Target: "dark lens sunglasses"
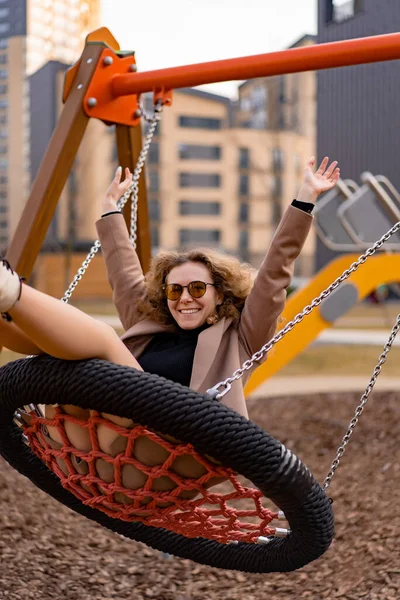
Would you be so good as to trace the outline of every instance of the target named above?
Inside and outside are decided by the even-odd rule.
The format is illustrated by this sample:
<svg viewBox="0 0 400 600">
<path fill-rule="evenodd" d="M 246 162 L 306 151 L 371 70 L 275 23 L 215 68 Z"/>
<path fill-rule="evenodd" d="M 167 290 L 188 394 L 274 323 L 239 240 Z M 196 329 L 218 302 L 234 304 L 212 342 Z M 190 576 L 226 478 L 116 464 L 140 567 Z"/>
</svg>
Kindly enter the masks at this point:
<svg viewBox="0 0 400 600">
<path fill-rule="evenodd" d="M 187 288 L 189 293 L 191 297 L 195 298 L 199 298 L 204 296 L 207 290 L 207 285 L 216 286 L 212 283 L 207 283 L 200 281 L 194 281 L 185 286 L 174 283 L 163 285 L 162 289 L 163 289 L 168 300 L 176 301 L 180 298 L 183 292 L 184 288 Z"/>
</svg>

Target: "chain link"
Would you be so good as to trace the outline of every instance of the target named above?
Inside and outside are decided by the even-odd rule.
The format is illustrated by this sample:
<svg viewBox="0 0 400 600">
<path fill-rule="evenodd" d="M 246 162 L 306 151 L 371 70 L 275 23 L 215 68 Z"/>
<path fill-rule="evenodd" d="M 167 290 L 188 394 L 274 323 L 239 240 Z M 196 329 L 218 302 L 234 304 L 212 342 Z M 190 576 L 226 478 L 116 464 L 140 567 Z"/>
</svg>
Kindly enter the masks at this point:
<svg viewBox="0 0 400 600">
<path fill-rule="evenodd" d="M 255 362 L 259 362 L 272 348 L 278 342 L 309 314 L 318 306 L 345 280 L 363 264 L 372 255 L 393 235 L 400 229 L 400 220 L 371 247 L 367 249 L 365 253 L 360 256 L 357 261 L 351 264 L 349 268 L 342 273 L 330 286 L 321 292 L 319 296 L 315 298 L 282 329 L 266 344 L 249 359 L 243 363 L 242 367 L 236 370 L 231 376 L 215 385 L 207 391 L 208 394 L 219 400 L 231 389 L 233 382 L 240 379 L 246 371 L 253 367 Z M 220 391 L 220 387 L 225 388 Z"/>
<path fill-rule="evenodd" d="M 383 365 L 386 361 L 389 352 L 400 328 L 400 314 L 396 317 L 396 322 L 391 331 L 389 338 L 384 347 L 384 349 L 379 358 L 378 362 L 374 368 L 372 376 L 362 396 L 348 427 L 347 431 L 342 440 L 342 442 L 338 449 L 335 457 L 331 464 L 330 470 L 324 481 L 323 488 L 325 491 L 330 484 L 341 459 L 350 440 L 351 436 L 366 405 Z"/>
<path fill-rule="evenodd" d="M 139 186 L 139 181 L 147 156 L 157 125 L 160 120 L 163 107 L 160 101 L 155 106 L 152 116 L 147 115 L 141 110 L 142 115 L 146 121 L 150 122 L 150 126 L 137 161 L 132 177 L 132 184 L 117 203 L 117 207 L 121 212 L 131 195 L 130 239 L 134 249 L 136 249 L 137 233 L 137 217 Z M 101 246 L 100 241 L 96 240 L 71 283 L 61 299 L 62 302 L 68 303 L 75 289 L 85 273 L 89 265 Z"/>
</svg>

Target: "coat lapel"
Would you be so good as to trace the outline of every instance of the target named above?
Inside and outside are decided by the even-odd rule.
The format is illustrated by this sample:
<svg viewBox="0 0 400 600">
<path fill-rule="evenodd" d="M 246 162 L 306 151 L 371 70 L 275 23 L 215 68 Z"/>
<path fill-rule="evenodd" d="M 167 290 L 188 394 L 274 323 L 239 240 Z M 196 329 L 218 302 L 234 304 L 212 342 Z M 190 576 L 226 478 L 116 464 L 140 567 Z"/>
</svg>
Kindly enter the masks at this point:
<svg viewBox="0 0 400 600">
<path fill-rule="evenodd" d="M 231 325 L 232 319 L 230 318 L 223 318 L 212 326 L 202 332 L 199 337 L 195 353 L 191 379 L 190 384 L 190 388 L 197 390 L 200 388 L 208 373 L 215 359 L 218 350 L 220 346 L 222 337 L 227 328 Z"/>
<path fill-rule="evenodd" d="M 204 381 L 214 361 L 221 344 L 222 337 L 224 333 L 232 323 L 232 318 L 222 318 L 219 322 L 204 330 L 199 336 L 194 358 L 190 387 L 195 390 L 199 389 Z M 177 330 L 173 325 L 169 326 L 159 324 L 149 319 L 145 319 L 136 324 L 124 333 L 121 337 L 122 341 L 131 338 L 137 341 L 130 350 L 135 350 L 134 354 L 136 357 L 140 355 L 154 334 L 162 332 L 171 332 Z M 147 340 L 142 336 L 149 336 Z"/>
</svg>

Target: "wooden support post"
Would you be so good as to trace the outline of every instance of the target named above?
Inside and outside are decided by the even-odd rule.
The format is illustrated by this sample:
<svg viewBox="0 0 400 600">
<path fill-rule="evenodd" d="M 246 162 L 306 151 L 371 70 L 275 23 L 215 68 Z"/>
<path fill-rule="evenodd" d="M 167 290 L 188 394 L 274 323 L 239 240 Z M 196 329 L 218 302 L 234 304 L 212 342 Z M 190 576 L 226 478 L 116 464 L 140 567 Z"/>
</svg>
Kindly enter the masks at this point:
<svg viewBox="0 0 400 600">
<path fill-rule="evenodd" d="M 51 221 L 61 193 L 66 182 L 75 157 L 89 120 L 83 109 L 83 100 L 98 62 L 100 55 L 104 48 L 104 44 L 88 44 L 84 49 L 78 71 L 69 95 L 34 182 L 30 196 L 23 211 L 6 256 L 13 268 L 23 277 L 29 277 Z"/>
<path fill-rule="evenodd" d="M 145 168 L 144 166 L 139 181 L 138 213 L 137 234 L 137 246 L 136 250 L 144 272 L 147 272 L 150 266 L 151 254 L 151 245 L 148 210 L 146 187 Z M 142 137 L 140 125 L 132 127 L 121 125 L 116 125 L 116 132 L 119 164 L 124 168 L 128 166 L 133 173 L 142 147 Z M 131 202 L 129 202 L 125 205 L 124 212 L 124 216 L 128 228 L 130 231 Z"/>
</svg>

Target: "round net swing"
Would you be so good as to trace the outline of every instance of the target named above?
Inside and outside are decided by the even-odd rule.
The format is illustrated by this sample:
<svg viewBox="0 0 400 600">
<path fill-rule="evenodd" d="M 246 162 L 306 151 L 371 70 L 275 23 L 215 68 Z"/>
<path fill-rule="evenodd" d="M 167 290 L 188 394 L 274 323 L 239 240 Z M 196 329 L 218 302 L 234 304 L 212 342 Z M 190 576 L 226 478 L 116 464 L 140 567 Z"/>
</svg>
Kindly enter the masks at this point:
<svg viewBox="0 0 400 600">
<path fill-rule="evenodd" d="M 42 356 L 19 360 L 0 369 L 0 453 L 14 467 L 42 489 L 77 512 L 127 537 L 144 542 L 159 550 L 217 567 L 254 572 L 287 571 L 299 568 L 323 554 L 331 543 L 334 529 L 331 505 L 323 490 L 300 460 L 278 441 L 254 424 L 218 402 L 216 393 L 201 394 L 157 376 L 97 360 L 69 362 Z M 120 210 L 132 194 L 131 241 L 135 247 L 139 178 L 163 107 L 157 103 L 134 173 L 132 186 L 119 201 Z M 67 302 L 100 246 L 97 240 L 61 301 Z M 90 442 L 86 448 L 74 444 L 71 432 L 74 427 L 85 431 Z M 113 451 L 102 449 L 98 433 L 101 428 L 115 437 Z M 157 450 L 158 459 L 142 460 L 139 450 L 144 440 Z M 284 518 L 289 522 L 290 529 L 277 527 L 275 520 Z M 270 509 L 264 504 L 269 497 L 278 508 Z M 217 482 L 224 482 L 222 491 L 214 490 Z M 238 473 L 254 484 L 240 482 Z M 52 407 L 43 412 L 38 406 Z"/>
<path fill-rule="evenodd" d="M 354 427 L 352 422 L 322 489 L 303 463 L 282 444 L 255 424 L 218 402 L 234 382 L 256 363 L 285 335 L 346 279 L 400 227 L 398 223 L 237 371 L 203 395 L 158 376 L 98 360 L 80 361 L 62 361 L 44 356 L 15 361 L 0 369 L 0 454 L 15 468 L 43 490 L 70 508 L 112 530 L 165 552 L 213 566 L 250 572 L 290 571 L 299 568 L 321 556 L 330 546 L 334 531 L 332 506 L 325 493 Z M 131 238 L 135 241 L 137 198 L 137 184 L 159 115 L 156 111 L 134 175 L 132 188 L 124 196 L 121 205 L 133 194 Z M 139 460 L 137 451 L 144 439 L 156 446 L 162 458 L 152 462 Z M 105 452 L 99 441 L 99 428 L 107 428 L 118 440 L 113 452 Z M 90 440 L 90 448 L 80 448 L 70 440 L 71 426 L 84 429 Z M 67 301 L 100 245 L 97 241 L 62 300 Z M 273 521 L 283 517 L 288 521 L 289 530 L 276 527 Z M 218 492 L 213 487 L 220 481 L 230 485 L 229 491 Z M 44 417 L 39 405 L 56 407 Z M 267 497 L 279 508 L 270 510 L 263 502 Z M 372 389 L 372 385 L 357 411 L 357 419 Z M 240 481 L 239 475 L 251 481 L 253 487 Z M 71 404 L 81 410 L 70 415 Z"/>
</svg>

